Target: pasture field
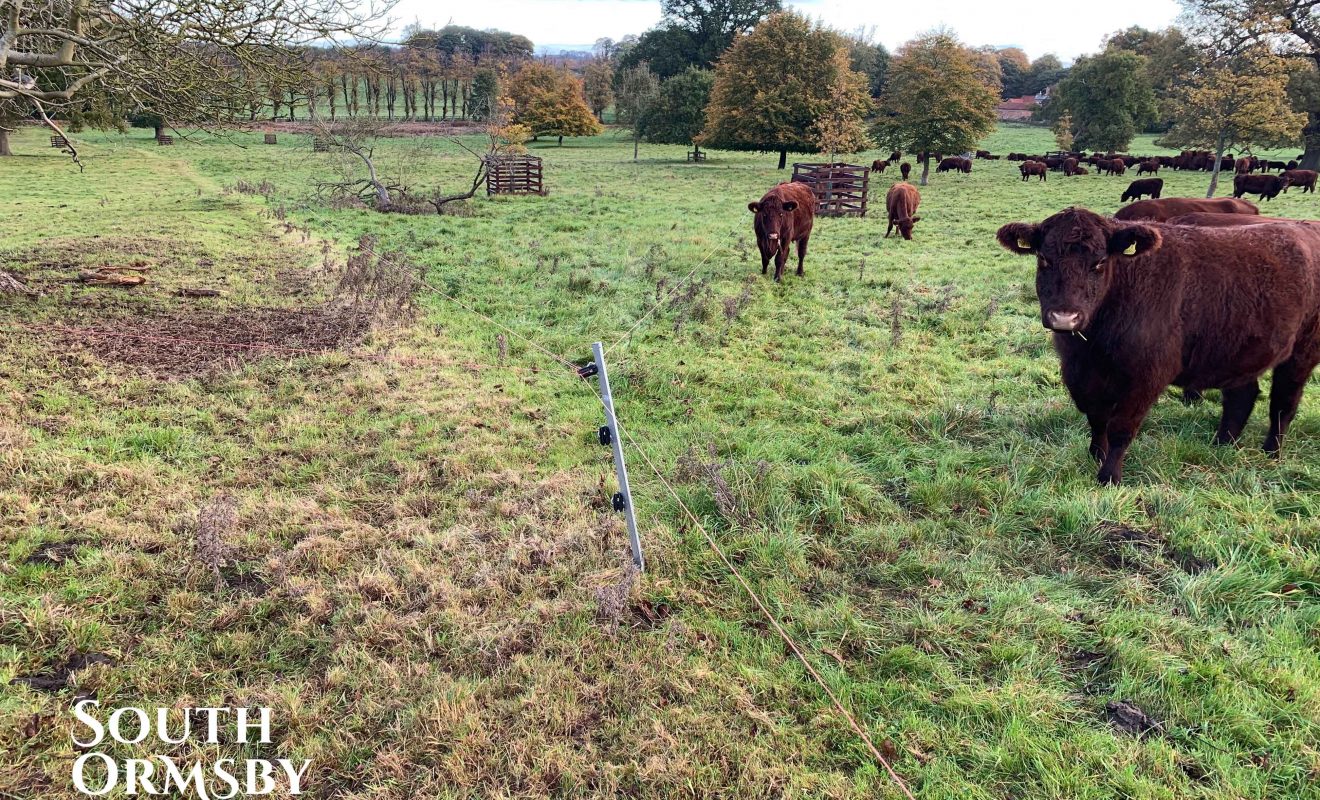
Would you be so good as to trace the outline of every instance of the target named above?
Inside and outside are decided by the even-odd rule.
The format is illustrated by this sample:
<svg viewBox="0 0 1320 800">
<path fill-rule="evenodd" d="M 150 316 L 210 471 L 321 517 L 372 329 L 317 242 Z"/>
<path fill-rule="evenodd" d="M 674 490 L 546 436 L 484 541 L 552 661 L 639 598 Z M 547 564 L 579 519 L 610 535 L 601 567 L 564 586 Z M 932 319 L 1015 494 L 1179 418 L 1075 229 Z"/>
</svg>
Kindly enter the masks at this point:
<svg viewBox="0 0 1320 800">
<path fill-rule="evenodd" d="M 1034 261 L 1000 250 L 993 233 L 1004 221 L 1041 219 L 1072 203 L 1111 213 L 1132 175 L 1020 182 L 1015 163 L 977 161 L 972 175 L 931 175 L 913 242 L 884 238 L 883 175 L 867 219 L 818 219 L 805 274 L 762 279 L 746 204 L 782 178 L 773 155 L 711 153 L 708 164 L 685 164 L 681 147 L 644 146 L 638 163 L 623 135 L 531 146 L 546 162 L 548 197 L 478 198 L 455 215 L 392 216 L 320 202 L 309 186 L 331 160 L 291 135 L 269 148 L 256 133 L 156 147 L 146 133 L 81 135 L 87 171 L 81 174 L 28 129 L 0 168 L 0 260 L 46 294 L 0 301 L 0 797 L 72 798 L 69 702 L 90 692 L 106 706 L 273 706 L 276 741 L 268 756 L 313 759 L 305 795 L 319 798 L 522 797 L 872 798 L 901 796 L 768 626 L 635 449 L 628 452 L 649 570 L 631 577 L 621 518 L 606 508 L 615 484 L 596 397 L 561 364 L 441 295 L 446 294 L 571 361 L 586 363 L 593 340 L 613 344 L 676 286 L 678 290 L 609 355 L 619 417 L 922 798 L 1315 798 L 1320 781 L 1320 385 L 1313 381 L 1280 462 L 1261 454 L 1265 412 L 1258 407 L 1240 448 L 1214 448 L 1219 394 L 1194 407 L 1166 396 L 1143 425 L 1119 489 L 1096 486 L 1083 420 L 1067 399 L 1033 293 Z M 349 252 L 365 234 L 426 270 L 417 318 L 362 328 L 322 309 Z M 386 169 L 419 187 L 466 180 L 472 158 L 444 139 L 390 139 L 377 148 Z M 140 288 L 89 288 L 66 279 L 102 264 L 151 268 Z M 983 145 L 995 153 L 1053 149 L 1045 129 L 1005 126 Z M 225 351 L 166 338 L 280 343 L 326 353 Z M 1267 213 L 1320 218 L 1320 199 L 1293 191 L 1265 205 Z M 1208 175 L 1162 171 L 1167 196 L 1203 196 Z M 179 287 L 221 287 L 220 299 L 176 297 Z M 1144 137 L 1130 152 L 1160 152 Z"/>
</svg>

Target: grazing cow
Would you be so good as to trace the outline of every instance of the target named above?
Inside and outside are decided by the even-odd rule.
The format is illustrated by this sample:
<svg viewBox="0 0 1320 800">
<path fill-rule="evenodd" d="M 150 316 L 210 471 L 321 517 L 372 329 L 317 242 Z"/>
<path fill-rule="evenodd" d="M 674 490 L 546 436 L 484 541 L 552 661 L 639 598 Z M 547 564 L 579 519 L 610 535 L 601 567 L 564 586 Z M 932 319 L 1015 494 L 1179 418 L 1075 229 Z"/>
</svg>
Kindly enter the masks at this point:
<svg viewBox="0 0 1320 800">
<path fill-rule="evenodd" d="M 902 158 L 902 154 L 900 150 L 894 150 L 889 156 L 888 161 L 892 163 L 898 161 Z"/>
<path fill-rule="evenodd" d="M 1288 183 L 1284 188 L 1285 194 L 1288 187 L 1295 186 L 1301 187 L 1303 193 L 1314 193 L 1318 175 L 1316 171 L 1311 170 L 1291 169 L 1282 173 L 1281 177 L 1286 179 Z"/>
<path fill-rule="evenodd" d="M 1038 176 L 1038 182 L 1042 182 L 1047 180 L 1047 167 L 1043 162 L 1033 161 L 1023 161 L 1019 167 L 1023 182 L 1027 181 L 1030 176 L 1034 175 Z"/>
<path fill-rule="evenodd" d="M 773 257 L 775 261 L 774 281 L 780 281 L 791 245 L 796 241 L 798 260 L 797 276 L 804 275 L 803 265 L 814 221 L 816 202 L 815 195 L 805 183 L 780 183 L 764 195 L 760 201 L 749 203 L 749 209 L 754 215 L 754 229 L 763 264 L 763 276 L 767 272 L 769 261 Z"/>
<path fill-rule="evenodd" d="M 1137 171 L 1137 175 L 1148 174 L 1158 174 L 1161 164 L 1157 159 L 1148 159 L 1139 163 Z"/>
<path fill-rule="evenodd" d="M 1298 160 L 1291 160 L 1287 162 L 1285 171 L 1296 170 L 1299 166 Z"/>
<path fill-rule="evenodd" d="M 1260 200 L 1269 200 L 1274 198 L 1287 187 L 1289 182 L 1286 177 L 1262 174 L 1235 175 L 1233 183 L 1234 187 L 1232 196 L 1239 199 L 1245 194 L 1256 194 Z"/>
<path fill-rule="evenodd" d="M 911 170 L 911 164 L 907 162 L 900 163 L 900 169 L 902 181 L 908 181 Z"/>
<path fill-rule="evenodd" d="M 991 158 L 991 154 L 985 150 L 976 150 L 974 156 L 978 159 L 987 159 Z"/>
<path fill-rule="evenodd" d="M 1206 212 L 1251 215 L 1259 214 L 1259 209 L 1253 204 L 1247 201 L 1229 198 L 1200 199 L 1196 198 L 1169 198 L 1165 199 L 1140 200 L 1119 209 L 1114 215 L 1115 220 L 1126 221 L 1140 220 L 1154 222 L 1164 222 L 1175 216 L 1196 212 Z"/>
<path fill-rule="evenodd" d="M 970 159 L 959 157 L 949 157 L 941 160 L 937 168 L 937 173 L 949 171 L 957 171 L 965 173 L 970 173 L 972 168 L 972 163 Z"/>
<path fill-rule="evenodd" d="M 1126 202 L 1130 200 L 1140 200 L 1144 194 L 1154 198 L 1159 200 L 1163 187 L 1163 179 L 1157 178 L 1135 179 L 1122 194 L 1120 202 Z"/>
<path fill-rule="evenodd" d="M 888 192 L 886 198 L 889 225 L 884 238 L 889 237 L 896 226 L 905 240 L 912 240 L 913 225 L 921 219 L 915 213 L 920 202 L 920 196 L 918 190 L 909 183 L 894 183 Z"/>
<path fill-rule="evenodd" d="M 1127 167 L 1126 163 L 1120 158 L 1110 159 L 1108 163 L 1107 174 L 1121 176 L 1125 174 Z"/>
<path fill-rule="evenodd" d="M 1195 392 L 1218 387 L 1223 395 L 1223 412 L 1215 442 L 1228 445 L 1240 436 L 1259 394 L 1258 378 L 1273 368 L 1266 452 L 1276 454 L 1295 415 L 1305 385 L 1320 359 L 1320 229 L 1291 223 L 1215 228 L 1119 222 L 1083 209 L 1069 208 L 1037 224 L 1012 223 L 999 228 L 998 239 L 1007 250 L 1037 256 L 1036 288 L 1044 326 L 1053 331 L 1054 346 L 1060 357 L 1063 381 L 1078 409 L 1087 416 L 1091 431 L 1090 452 L 1100 463 L 1097 479 L 1103 484 L 1120 484 L 1125 455 L 1144 418 L 1168 385 Z"/>
<path fill-rule="evenodd" d="M 1075 174 L 1078 164 L 1078 159 L 1074 157 L 1069 157 L 1064 160 L 1062 170 L 1065 176 L 1071 176 Z"/>
<path fill-rule="evenodd" d="M 1264 166 L 1264 169 L 1282 171 L 1287 169 L 1287 165 L 1286 161 L 1271 160 L 1263 162 Z"/>
<path fill-rule="evenodd" d="M 1251 158 L 1243 156 L 1236 160 L 1234 170 L 1235 174 L 1248 174 L 1252 172 L 1253 168 L 1253 163 Z"/>
<path fill-rule="evenodd" d="M 890 161 L 877 159 L 873 161 L 871 168 L 872 171 L 878 173 L 883 173 L 889 165 Z"/>
</svg>

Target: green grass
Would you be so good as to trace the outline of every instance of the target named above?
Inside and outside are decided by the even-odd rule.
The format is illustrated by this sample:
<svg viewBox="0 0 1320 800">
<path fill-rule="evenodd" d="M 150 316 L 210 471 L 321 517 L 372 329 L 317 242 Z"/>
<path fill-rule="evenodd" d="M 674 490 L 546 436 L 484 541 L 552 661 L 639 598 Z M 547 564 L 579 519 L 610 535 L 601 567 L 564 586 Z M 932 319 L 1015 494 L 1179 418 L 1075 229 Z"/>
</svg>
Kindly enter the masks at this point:
<svg viewBox="0 0 1320 800">
<path fill-rule="evenodd" d="M 4 170 L 0 246 L 48 295 L 0 306 L 0 528 L 9 563 L 0 570 L 0 684 L 89 651 L 116 659 L 77 674 L 105 705 L 272 705 L 278 725 L 270 756 L 312 759 L 310 797 L 898 797 L 883 775 L 634 452 L 629 455 L 648 567 L 616 620 L 600 613 L 599 592 L 620 584 L 628 554 L 619 517 L 605 509 L 614 485 L 608 451 L 594 442 L 601 410 L 590 390 L 515 337 L 500 369 L 499 329 L 430 292 L 416 324 L 378 329 L 352 351 L 427 359 L 391 364 L 341 354 L 269 360 L 189 380 L 162 381 L 80 349 L 61 353 L 37 328 L 65 319 L 78 300 L 136 309 L 196 307 L 172 290 L 201 283 L 225 286 L 219 308 L 310 305 L 325 296 L 324 241 L 336 261 L 364 233 L 424 264 L 434 286 L 553 351 L 585 363 L 593 340 L 611 344 L 695 266 L 694 282 L 610 355 L 618 414 L 922 798 L 1311 798 L 1320 776 L 1320 422 L 1314 381 L 1280 462 L 1260 454 L 1264 412 L 1252 418 L 1243 448 L 1212 448 L 1218 404 L 1158 403 L 1131 452 L 1122 489 L 1097 487 L 1082 420 L 1067 400 L 1032 291 L 1033 263 L 999 249 L 992 234 L 1004 221 L 1040 219 L 1072 203 L 1111 213 L 1128 179 L 1094 176 L 1021 183 L 1014 164 L 977 162 L 972 175 L 932 175 L 913 242 L 883 238 L 884 217 L 818 220 L 804 277 L 761 278 L 746 205 L 783 177 L 772 155 L 712 153 L 706 165 L 685 164 L 681 147 L 644 146 L 638 163 L 622 136 L 532 145 L 546 161 L 548 197 L 476 199 L 466 215 L 406 217 L 328 208 L 309 189 L 331 160 L 290 136 L 267 148 L 257 134 L 157 148 L 148 138 L 87 134 L 83 175 L 25 130 Z M 70 798 L 68 697 L 0 685 L 0 793 L 18 797 Z M 417 187 L 461 182 L 471 160 L 443 139 L 394 139 L 379 146 L 385 167 Z M 199 562 L 185 519 L 222 492 L 238 502 L 227 590 Z M 141 290 L 86 289 L 54 281 L 79 266 L 142 260 L 154 267 Z M 1105 703 L 1123 698 L 1161 722 L 1165 732 L 1140 739 L 1109 725 Z M 994 152 L 1052 149 L 1044 129 L 1006 126 L 985 143 Z M 1290 192 L 1265 207 L 1281 216 L 1320 217 L 1316 197 Z M 1207 175 L 1162 171 L 1167 195 L 1203 196 Z M 63 540 L 79 543 L 63 564 L 27 564 L 29 556 Z M 240 180 L 274 185 L 269 198 L 226 191 Z M 34 714 L 47 720 L 35 737 L 20 732 Z"/>
</svg>

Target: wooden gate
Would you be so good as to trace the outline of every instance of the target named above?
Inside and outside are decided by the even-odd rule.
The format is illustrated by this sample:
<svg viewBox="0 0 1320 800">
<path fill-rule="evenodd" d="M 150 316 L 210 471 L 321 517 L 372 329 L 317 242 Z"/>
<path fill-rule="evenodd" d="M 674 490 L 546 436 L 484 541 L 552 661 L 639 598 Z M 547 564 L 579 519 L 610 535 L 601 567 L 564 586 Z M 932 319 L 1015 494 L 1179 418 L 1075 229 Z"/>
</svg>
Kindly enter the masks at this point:
<svg viewBox="0 0 1320 800">
<path fill-rule="evenodd" d="M 811 188 L 817 199 L 816 214 L 824 216 L 867 215 L 870 167 L 843 163 L 794 163 L 792 181 L 805 183 Z"/>
<path fill-rule="evenodd" d="M 525 155 L 488 156 L 487 195 L 525 195 L 529 194 L 544 195 L 542 161 L 540 157 Z"/>
</svg>

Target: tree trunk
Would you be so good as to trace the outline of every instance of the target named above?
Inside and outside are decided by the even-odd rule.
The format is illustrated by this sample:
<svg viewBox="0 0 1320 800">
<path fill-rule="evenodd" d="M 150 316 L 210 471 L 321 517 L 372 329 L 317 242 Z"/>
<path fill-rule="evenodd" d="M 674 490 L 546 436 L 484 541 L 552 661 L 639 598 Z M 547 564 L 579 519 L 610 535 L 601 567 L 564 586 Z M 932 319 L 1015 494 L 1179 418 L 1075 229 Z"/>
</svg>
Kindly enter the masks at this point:
<svg viewBox="0 0 1320 800">
<path fill-rule="evenodd" d="M 778 169 L 782 170 L 786 168 L 787 156 L 787 150 L 782 148 L 779 152 Z"/>
<path fill-rule="evenodd" d="M 0 157 L 14 156 L 10 146 L 9 136 L 10 132 L 7 128 L 0 127 Z"/>
<path fill-rule="evenodd" d="M 922 165 L 922 173 L 920 179 L 920 185 L 925 187 L 928 183 L 928 178 L 930 167 L 930 155 L 923 153 L 923 157 L 921 161 Z"/>
<path fill-rule="evenodd" d="M 1220 174 L 1225 146 L 1225 136 L 1221 133 L 1218 140 L 1214 165 L 1208 189 L 1206 195 L 1207 199 L 1214 198 L 1216 193 Z"/>
<path fill-rule="evenodd" d="M 634 161 L 638 161 L 639 140 L 639 136 L 634 131 Z"/>
<path fill-rule="evenodd" d="M 1313 170 L 1320 170 L 1320 110 L 1308 111 L 1308 124 L 1303 128 L 1304 146 L 1303 157 L 1298 168 Z"/>
<path fill-rule="evenodd" d="M 560 134 L 558 137 L 558 146 L 562 147 L 564 137 Z"/>
<path fill-rule="evenodd" d="M 164 133 L 164 125 L 158 125 L 154 127 L 154 138 L 159 139 Z"/>
</svg>

